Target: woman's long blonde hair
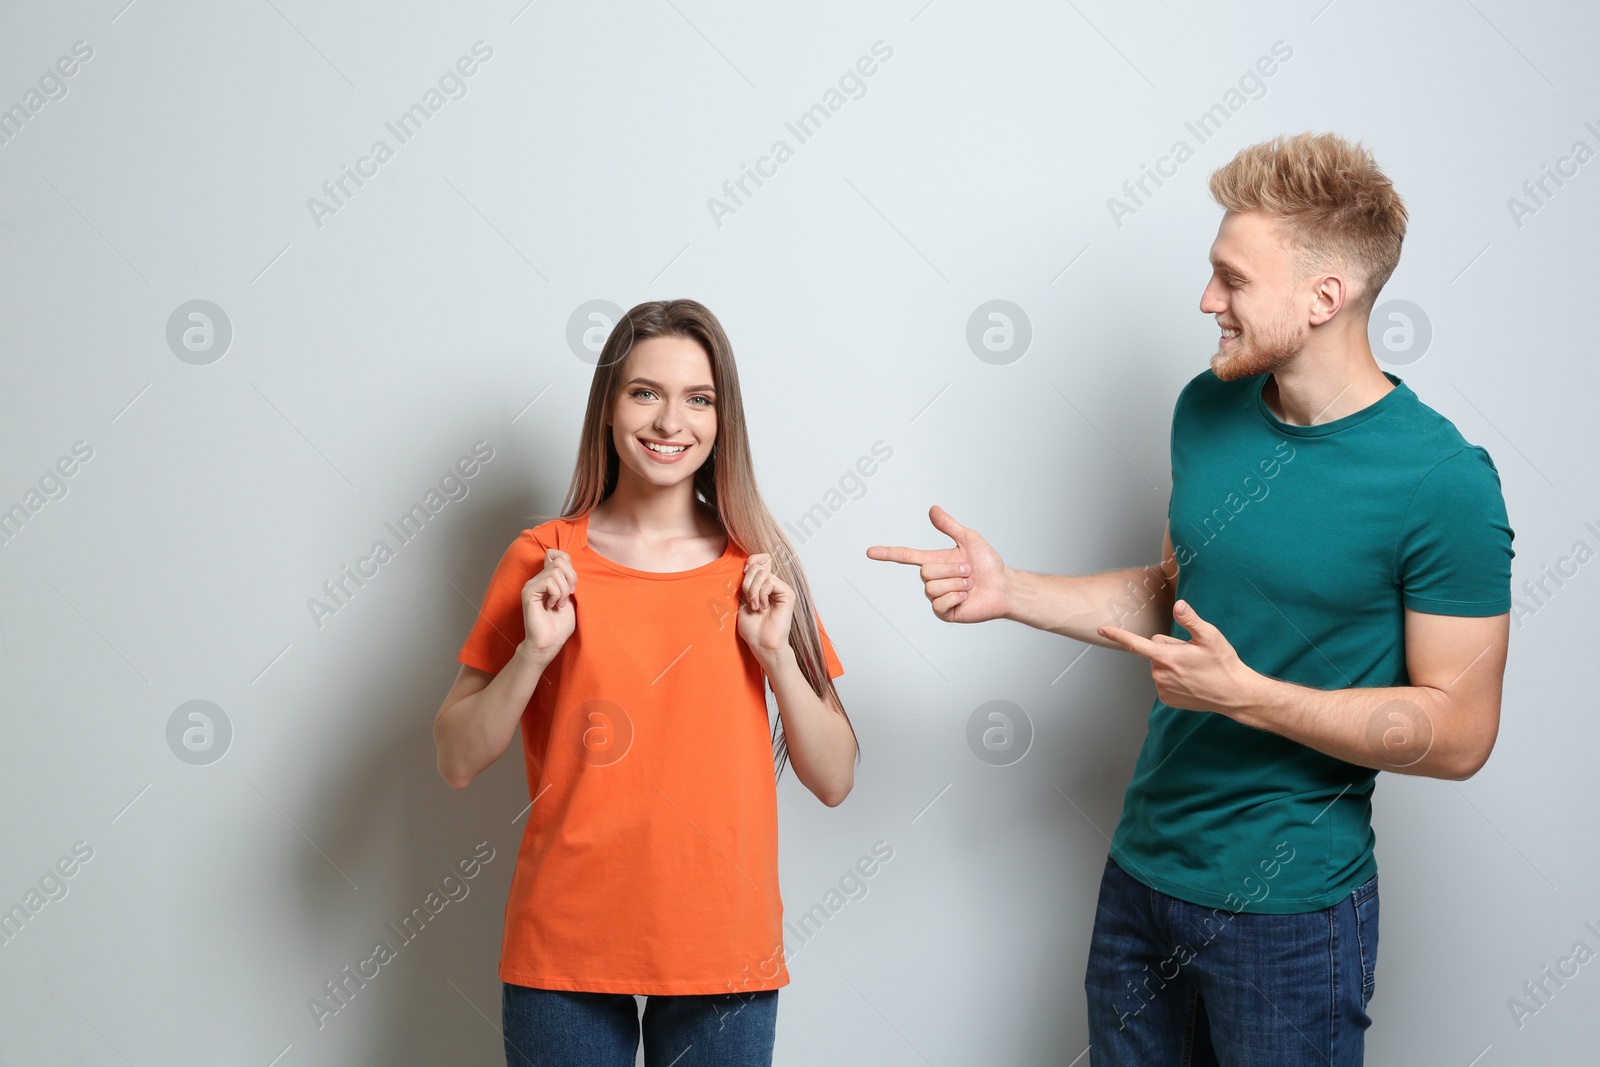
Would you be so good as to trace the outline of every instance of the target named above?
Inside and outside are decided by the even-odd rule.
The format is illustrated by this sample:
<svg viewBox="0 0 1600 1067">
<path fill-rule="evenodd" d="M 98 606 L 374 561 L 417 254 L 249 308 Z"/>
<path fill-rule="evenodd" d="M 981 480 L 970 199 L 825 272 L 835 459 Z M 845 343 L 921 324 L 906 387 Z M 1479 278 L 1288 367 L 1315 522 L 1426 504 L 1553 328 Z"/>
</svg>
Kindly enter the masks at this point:
<svg viewBox="0 0 1600 1067">
<path fill-rule="evenodd" d="M 560 518 L 573 520 L 593 509 L 616 489 L 620 460 L 605 420 L 620 384 L 625 360 L 637 342 L 666 335 L 695 340 L 708 354 L 716 396 L 717 430 L 712 453 L 694 474 L 695 494 L 715 511 L 727 536 L 748 554 L 770 553 L 774 574 L 796 592 L 789 639 L 801 670 L 816 695 L 845 712 L 826 668 L 812 595 L 794 548 L 764 504 L 756 484 L 733 351 L 721 324 L 708 308 L 693 299 L 641 302 L 621 316 L 605 342 L 593 377 L 573 475 Z M 774 772 L 780 776 L 788 757 L 780 716 L 773 724 Z"/>
</svg>

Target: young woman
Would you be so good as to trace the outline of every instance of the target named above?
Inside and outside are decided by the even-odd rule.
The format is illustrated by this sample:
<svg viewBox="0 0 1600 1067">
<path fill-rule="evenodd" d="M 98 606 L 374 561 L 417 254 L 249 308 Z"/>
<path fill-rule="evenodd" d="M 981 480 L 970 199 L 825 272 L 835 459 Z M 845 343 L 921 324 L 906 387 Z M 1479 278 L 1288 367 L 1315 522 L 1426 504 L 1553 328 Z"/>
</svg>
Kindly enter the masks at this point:
<svg viewBox="0 0 1600 1067">
<path fill-rule="evenodd" d="M 518 1067 L 632 1067 L 641 1038 L 635 995 L 644 995 L 643 1038 L 648 1067 L 742 1067 L 772 1063 L 778 988 L 786 984 L 777 860 L 776 775 L 790 762 L 803 785 L 832 807 L 852 789 L 857 741 L 831 680 L 844 672 L 815 611 L 799 561 L 757 492 L 732 347 L 716 318 L 699 302 L 677 300 L 636 305 L 614 327 L 595 370 L 573 476 L 561 516 L 523 532 L 502 556 L 458 660 L 463 665 L 435 720 L 439 771 L 452 786 L 463 789 L 507 748 L 520 722 L 531 803 L 507 905 L 499 974 L 508 1065 Z M 780 712 L 768 733 L 767 684 Z"/>
</svg>

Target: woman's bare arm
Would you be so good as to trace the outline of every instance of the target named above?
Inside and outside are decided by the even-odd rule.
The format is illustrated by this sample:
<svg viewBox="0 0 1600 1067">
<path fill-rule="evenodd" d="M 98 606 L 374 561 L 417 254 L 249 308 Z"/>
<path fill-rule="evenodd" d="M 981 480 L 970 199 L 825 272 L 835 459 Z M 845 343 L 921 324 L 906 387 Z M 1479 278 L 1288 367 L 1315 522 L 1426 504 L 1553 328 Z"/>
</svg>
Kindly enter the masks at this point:
<svg viewBox="0 0 1600 1067">
<path fill-rule="evenodd" d="M 516 728 L 548 661 L 533 654 L 524 641 L 508 663 L 497 675 L 463 664 L 437 714 L 432 732 L 438 749 L 437 765 L 441 775 L 453 788 L 463 789 L 505 752 L 515 734 Z"/>
<path fill-rule="evenodd" d="M 575 603 L 572 595 L 578 579 L 567 552 L 549 548 L 542 571 L 526 582 L 521 590 L 524 637 L 505 666 L 496 675 L 464 664 L 436 715 L 433 732 L 438 751 L 437 764 L 441 777 L 454 788 L 463 789 L 502 755 L 510 743 L 522 715 L 546 667 L 552 662 L 575 629 Z"/>
</svg>

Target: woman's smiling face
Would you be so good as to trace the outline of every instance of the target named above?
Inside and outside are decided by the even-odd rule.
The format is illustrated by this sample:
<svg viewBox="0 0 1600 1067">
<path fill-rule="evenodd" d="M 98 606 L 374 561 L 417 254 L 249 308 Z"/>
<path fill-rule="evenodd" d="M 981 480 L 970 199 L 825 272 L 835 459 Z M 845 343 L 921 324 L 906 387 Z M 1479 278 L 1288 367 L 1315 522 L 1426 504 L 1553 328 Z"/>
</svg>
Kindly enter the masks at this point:
<svg viewBox="0 0 1600 1067">
<path fill-rule="evenodd" d="M 672 485 L 690 477 L 708 459 L 717 434 L 716 396 L 709 356 L 696 340 L 679 336 L 659 336 L 637 343 L 631 350 L 617 395 L 613 399 L 610 412 L 612 439 L 623 466 L 645 482 L 658 486 Z"/>
</svg>

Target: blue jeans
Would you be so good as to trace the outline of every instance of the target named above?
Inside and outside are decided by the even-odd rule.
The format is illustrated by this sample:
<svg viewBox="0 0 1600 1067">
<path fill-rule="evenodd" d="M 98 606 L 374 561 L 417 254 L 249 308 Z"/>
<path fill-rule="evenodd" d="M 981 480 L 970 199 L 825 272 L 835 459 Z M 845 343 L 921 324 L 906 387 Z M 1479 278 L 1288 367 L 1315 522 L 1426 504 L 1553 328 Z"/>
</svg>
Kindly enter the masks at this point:
<svg viewBox="0 0 1600 1067">
<path fill-rule="evenodd" d="M 1284 916 L 1208 908 L 1168 896 L 1139 882 L 1109 858 L 1102 879 L 1085 980 L 1091 1067 L 1360 1067 L 1377 953 L 1379 906 L 1376 875 L 1328 909 Z"/>
<path fill-rule="evenodd" d="M 641 1023 L 634 995 L 537 989 L 503 982 L 502 1017 L 508 1067 L 634 1067 L 641 1034 Z M 646 998 L 642 1029 L 646 1067 L 770 1067 L 773 1056 L 778 989 L 738 993 L 699 995 L 651 995 Z"/>
</svg>

